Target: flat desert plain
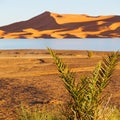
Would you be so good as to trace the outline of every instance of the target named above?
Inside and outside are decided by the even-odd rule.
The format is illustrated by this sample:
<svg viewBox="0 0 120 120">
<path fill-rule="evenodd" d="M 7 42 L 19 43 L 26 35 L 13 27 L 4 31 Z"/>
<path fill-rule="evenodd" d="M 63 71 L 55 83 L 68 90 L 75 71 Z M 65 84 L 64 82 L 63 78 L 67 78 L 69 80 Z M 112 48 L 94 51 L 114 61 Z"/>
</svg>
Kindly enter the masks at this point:
<svg viewBox="0 0 120 120">
<path fill-rule="evenodd" d="M 68 94 L 64 86 L 56 67 L 54 62 L 52 58 L 47 50 L 1 50 L 0 53 L 0 120 L 16 120 L 16 111 L 20 106 L 22 104 L 26 105 L 32 108 L 36 107 L 41 108 L 44 106 L 52 107 L 53 108 L 58 105 L 61 104 L 65 103 L 68 99 Z M 87 51 L 80 51 L 68 50 L 70 51 L 57 50 L 56 52 L 59 57 L 62 58 L 65 63 L 75 72 L 76 72 L 76 77 L 78 80 L 81 75 L 90 75 L 96 64 L 104 57 L 109 54 L 111 53 L 109 52 L 97 52 L 93 51 L 93 55 L 92 58 L 88 58 Z M 118 62 L 118 63 L 112 77 L 110 82 L 106 89 L 105 88 L 104 94 L 112 95 L 110 103 L 115 106 L 120 107 L 120 62 Z"/>
</svg>

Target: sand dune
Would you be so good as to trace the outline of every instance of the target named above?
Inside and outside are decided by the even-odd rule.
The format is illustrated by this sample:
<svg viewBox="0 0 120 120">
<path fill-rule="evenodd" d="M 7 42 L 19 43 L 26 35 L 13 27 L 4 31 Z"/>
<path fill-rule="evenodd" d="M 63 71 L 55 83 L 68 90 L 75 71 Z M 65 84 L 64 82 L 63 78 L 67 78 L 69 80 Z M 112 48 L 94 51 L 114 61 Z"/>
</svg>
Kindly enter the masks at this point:
<svg viewBox="0 0 120 120">
<path fill-rule="evenodd" d="M 26 21 L 19 22 L 8 25 L 1 27 L 0 28 L 0 38 L 119 38 L 120 36 L 120 16 L 90 16 L 83 14 L 58 14 L 49 12 L 45 12 L 41 14 Z"/>
</svg>

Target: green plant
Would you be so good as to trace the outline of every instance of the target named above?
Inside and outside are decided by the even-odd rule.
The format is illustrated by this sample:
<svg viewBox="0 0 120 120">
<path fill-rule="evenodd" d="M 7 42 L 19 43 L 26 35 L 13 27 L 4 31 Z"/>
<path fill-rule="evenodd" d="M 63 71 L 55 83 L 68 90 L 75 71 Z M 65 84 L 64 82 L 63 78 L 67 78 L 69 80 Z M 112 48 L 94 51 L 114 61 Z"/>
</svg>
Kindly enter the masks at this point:
<svg viewBox="0 0 120 120">
<path fill-rule="evenodd" d="M 93 51 L 87 51 L 87 54 L 88 58 L 92 58 L 93 54 Z"/>
<path fill-rule="evenodd" d="M 39 111 L 38 109 L 32 110 L 29 108 L 27 108 L 23 106 L 20 106 L 22 107 L 18 110 L 17 114 L 18 112 L 18 120 L 62 120 L 62 118 L 54 115 L 51 111 L 51 113 L 45 110 Z"/>
<path fill-rule="evenodd" d="M 114 110 L 110 116 L 110 120 L 120 120 L 120 110 L 118 108 L 114 108 Z"/>
<path fill-rule="evenodd" d="M 109 82 L 112 74 L 117 62 L 118 58 L 118 52 L 113 53 L 106 58 L 104 58 L 102 62 L 99 62 L 97 66 L 95 68 L 91 76 L 81 76 L 79 80 L 76 80 L 75 75 L 75 73 L 71 71 L 65 63 L 58 57 L 54 51 L 49 48 L 48 49 L 49 51 L 55 61 L 55 63 L 59 72 L 64 83 L 65 87 L 69 93 L 71 98 L 72 98 L 72 102 L 70 102 L 68 106 L 70 111 L 70 114 L 68 119 L 73 120 L 99 120 L 101 119 L 99 119 L 103 112 L 100 112 L 101 108 L 103 111 L 105 108 L 107 109 L 106 105 L 104 108 L 103 104 L 105 100 L 105 97 L 101 97 L 102 93 L 102 92 Z M 101 120 L 106 120 L 106 117 L 103 118 Z"/>
<path fill-rule="evenodd" d="M 18 111 L 18 120 L 40 120 L 41 119 L 41 115 L 39 111 L 38 110 L 32 111 L 30 109 L 23 106 L 21 106 L 21 107 Z"/>
</svg>

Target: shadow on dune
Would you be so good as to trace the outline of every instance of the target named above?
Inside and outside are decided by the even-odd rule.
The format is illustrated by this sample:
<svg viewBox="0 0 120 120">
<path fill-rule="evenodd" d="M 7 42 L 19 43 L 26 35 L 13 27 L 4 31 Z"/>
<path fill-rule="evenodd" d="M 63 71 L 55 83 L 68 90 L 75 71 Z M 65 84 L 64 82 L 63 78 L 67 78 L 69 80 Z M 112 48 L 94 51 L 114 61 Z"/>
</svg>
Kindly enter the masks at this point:
<svg viewBox="0 0 120 120">
<path fill-rule="evenodd" d="M 104 26 L 102 27 L 106 26 L 106 27 L 110 25 L 115 22 L 119 22 L 120 20 L 120 16 L 114 16 L 111 18 L 104 19 L 102 20 L 97 20 L 91 21 L 87 22 L 89 21 L 85 22 L 81 22 L 69 23 L 62 24 L 63 28 L 66 28 L 66 30 L 70 30 L 79 29 L 77 28 L 82 27 L 84 32 L 86 31 L 87 32 L 98 31 L 100 26 L 101 27 Z M 104 21 L 105 23 L 101 25 L 96 24 L 100 21 Z"/>
<path fill-rule="evenodd" d="M 80 38 L 76 36 L 75 35 L 67 34 L 66 34 L 60 34 L 65 37 L 63 38 Z"/>
<path fill-rule="evenodd" d="M 50 16 L 50 12 L 44 12 L 44 13 L 40 15 L 26 21 L 19 22 L 11 24 L 6 26 L 0 27 L 0 30 L 4 30 L 6 33 L 13 32 L 19 32 L 23 30 L 23 29 L 32 28 L 38 30 L 50 30 L 60 28 L 62 27 L 58 24 L 56 22 L 54 18 Z"/>
<path fill-rule="evenodd" d="M 34 38 L 55 38 L 48 34 L 43 34 L 37 37 Z"/>
<path fill-rule="evenodd" d="M 117 34 L 120 38 L 120 27 L 119 27 L 115 30 L 111 30 L 104 32 L 101 33 L 101 35 L 106 36 L 109 34 L 110 37 L 114 36 L 111 34 Z"/>
</svg>

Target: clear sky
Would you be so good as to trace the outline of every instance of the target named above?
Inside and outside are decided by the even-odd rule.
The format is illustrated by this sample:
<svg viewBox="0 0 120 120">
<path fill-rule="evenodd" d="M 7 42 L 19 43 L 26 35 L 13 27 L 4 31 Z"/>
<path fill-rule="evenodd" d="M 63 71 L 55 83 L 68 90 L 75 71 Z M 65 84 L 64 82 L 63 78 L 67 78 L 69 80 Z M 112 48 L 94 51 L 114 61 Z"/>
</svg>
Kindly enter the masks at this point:
<svg viewBox="0 0 120 120">
<path fill-rule="evenodd" d="M 59 13 L 67 13 L 82 14 L 86 14 L 94 16 L 99 15 L 120 15 L 120 0 L 0 0 L 0 26 L 1 26 L 15 22 L 23 20 L 26 20 L 30 18 L 40 14 L 45 11 L 49 11 Z"/>
</svg>

